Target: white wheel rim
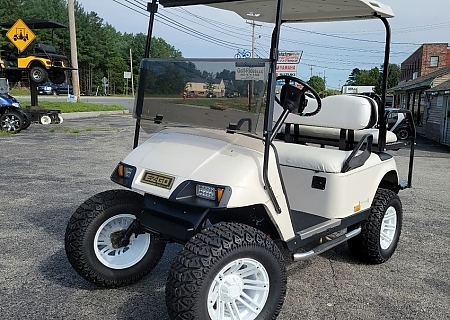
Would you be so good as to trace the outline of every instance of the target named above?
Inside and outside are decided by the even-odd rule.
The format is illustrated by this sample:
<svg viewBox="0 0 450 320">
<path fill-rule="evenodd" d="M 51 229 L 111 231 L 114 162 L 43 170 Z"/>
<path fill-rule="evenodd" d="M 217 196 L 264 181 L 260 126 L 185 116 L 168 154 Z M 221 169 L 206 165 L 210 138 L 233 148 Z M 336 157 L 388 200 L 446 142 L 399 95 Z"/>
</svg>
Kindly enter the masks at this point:
<svg viewBox="0 0 450 320">
<path fill-rule="evenodd" d="M 380 232 L 380 245 L 383 250 L 385 250 L 390 247 L 390 246 L 394 240 L 395 232 L 396 232 L 397 220 L 397 216 L 396 209 L 392 206 L 390 206 L 386 211 L 382 221 Z"/>
<path fill-rule="evenodd" d="M 245 258 L 233 261 L 220 270 L 214 279 L 209 289 L 207 305 L 209 315 L 212 320 L 232 320 L 236 319 L 243 320 L 254 320 L 260 313 L 264 307 L 268 298 L 269 292 L 269 277 L 267 272 L 263 265 L 254 259 Z"/>
<path fill-rule="evenodd" d="M 58 115 L 60 125 L 62 122 L 63 124 L 63 117 L 60 115 Z"/>
<path fill-rule="evenodd" d="M 110 218 L 103 223 L 98 229 L 94 239 L 94 251 L 97 258 L 103 265 L 112 269 L 125 269 L 135 265 L 144 257 L 148 250 L 150 245 L 150 234 L 147 233 L 138 235 L 138 238 L 133 234 L 130 238 L 129 246 L 121 247 L 113 246 L 111 236 L 127 229 L 130 224 L 137 218 L 131 214 L 121 214 Z"/>
<path fill-rule="evenodd" d="M 50 124 L 51 122 L 51 118 L 48 116 L 42 116 L 41 119 L 41 123 L 44 124 Z"/>
</svg>

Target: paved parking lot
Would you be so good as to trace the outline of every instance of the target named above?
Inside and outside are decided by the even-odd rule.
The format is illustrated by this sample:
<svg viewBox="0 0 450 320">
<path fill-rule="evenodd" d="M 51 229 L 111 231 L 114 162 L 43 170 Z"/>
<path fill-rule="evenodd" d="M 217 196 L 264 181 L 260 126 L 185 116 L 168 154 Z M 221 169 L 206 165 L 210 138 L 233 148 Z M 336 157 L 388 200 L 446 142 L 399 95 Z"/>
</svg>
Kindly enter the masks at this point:
<svg viewBox="0 0 450 320">
<path fill-rule="evenodd" d="M 78 276 L 67 261 L 64 249 L 64 232 L 70 216 L 83 201 L 96 193 L 118 187 L 109 180 L 109 176 L 118 162 L 132 149 L 134 122 L 130 115 L 66 121 L 60 125 L 45 126 L 33 124 L 28 130 L 16 135 L 0 136 L 1 165 L 0 184 L 0 318 L 6 319 L 167 319 L 164 295 L 166 273 L 179 249 L 180 245 L 169 245 L 163 258 L 152 274 L 133 286 L 111 290 L 99 289 Z M 450 199 L 449 195 L 450 167 L 450 151 L 424 140 L 418 140 L 413 181 L 415 187 L 400 193 L 404 208 L 404 228 L 397 251 L 386 264 L 374 266 L 357 263 L 351 256 L 345 244 L 307 262 L 288 264 L 288 290 L 280 319 L 450 319 Z M 402 177 L 406 177 L 408 154 L 405 149 L 395 153 Z"/>
</svg>

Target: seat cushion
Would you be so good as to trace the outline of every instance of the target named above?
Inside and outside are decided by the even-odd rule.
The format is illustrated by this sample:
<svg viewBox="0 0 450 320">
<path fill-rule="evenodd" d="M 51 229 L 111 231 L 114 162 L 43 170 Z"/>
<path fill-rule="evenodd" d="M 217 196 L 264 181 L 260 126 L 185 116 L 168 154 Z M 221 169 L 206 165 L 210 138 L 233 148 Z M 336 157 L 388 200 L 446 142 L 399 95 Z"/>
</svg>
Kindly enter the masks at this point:
<svg viewBox="0 0 450 320">
<path fill-rule="evenodd" d="M 299 168 L 311 170 L 319 172 L 334 173 L 340 173 L 342 170 L 344 162 L 350 155 L 353 151 L 345 151 L 334 149 L 321 148 L 291 143 L 286 143 L 282 141 L 274 141 L 273 144 L 277 151 L 280 165 L 282 165 Z M 371 166 L 380 162 L 380 158 L 375 154 L 372 153 L 364 166 L 368 165 Z"/>
</svg>

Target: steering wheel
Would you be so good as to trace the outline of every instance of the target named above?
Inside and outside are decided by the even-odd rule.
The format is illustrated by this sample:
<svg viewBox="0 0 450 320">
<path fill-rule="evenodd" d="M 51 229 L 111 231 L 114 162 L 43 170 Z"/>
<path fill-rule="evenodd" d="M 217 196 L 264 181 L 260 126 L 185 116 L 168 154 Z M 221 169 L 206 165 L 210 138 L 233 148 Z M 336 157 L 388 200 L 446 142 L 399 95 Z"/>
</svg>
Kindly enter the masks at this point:
<svg viewBox="0 0 450 320">
<path fill-rule="evenodd" d="M 313 95 L 317 102 L 317 109 L 312 112 L 306 113 L 302 113 L 301 116 L 308 117 L 315 115 L 321 110 L 322 102 L 321 104 L 321 99 L 319 95 L 309 84 L 298 78 L 286 75 L 281 75 L 276 78 L 277 82 L 279 80 L 285 80 L 285 85 L 289 85 L 291 81 L 302 85 L 303 87 L 304 88 L 300 89 L 303 94 L 308 91 L 310 91 Z M 275 100 L 281 107 L 282 105 L 280 101 L 276 95 L 275 96 Z"/>
</svg>

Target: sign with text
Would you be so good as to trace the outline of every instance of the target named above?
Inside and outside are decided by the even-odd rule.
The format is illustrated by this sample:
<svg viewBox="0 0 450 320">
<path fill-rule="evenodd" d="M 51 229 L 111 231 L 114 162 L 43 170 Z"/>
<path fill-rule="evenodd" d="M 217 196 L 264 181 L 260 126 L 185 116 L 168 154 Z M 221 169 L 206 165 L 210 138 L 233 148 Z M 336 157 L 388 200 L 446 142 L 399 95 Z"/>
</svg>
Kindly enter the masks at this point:
<svg viewBox="0 0 450 320">
<path fill-rule="evenodd" d="M 127 79 L 131 79 L 131 72 L 124 72 L 124 78 Z"/>
<path fill-rule="evenodd" d="M 265 76 L 266 72 L 265 63 L 240 62 L 236 62 L 235 64 L 236 68 L 235 77 L 236 80 L 265 80 Z"/>
<path fill-rule="evenodd" d="M 24 51 L 28 46 L 36 37 L 34 33 L 29 28 L 20 18 L 14 24 L 8 31 L 6 34 L 7 38 L 15 45 L 20 52 Z"/>
<path fill-rule="evenodd" d="M 278 63 L 283 64 L 283 63 L 288 64 L 298 64 L 301 58 L 303 51 L 281 51 L 279 52 Z"/>
<path fill-rule="evenodd" d="M 293 64 L 277 64 L 276 71 L 278 72 L 276 73 L 281 72 L 287 72 L 296 73 L 297 71 L 297 65 Z"/>
</svg>

